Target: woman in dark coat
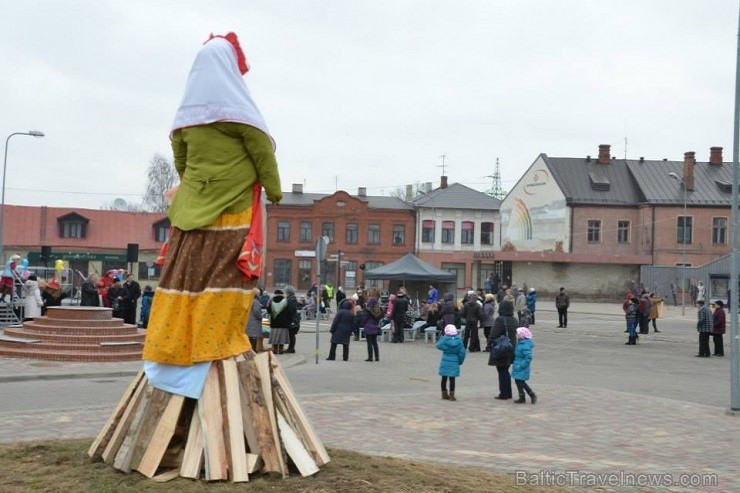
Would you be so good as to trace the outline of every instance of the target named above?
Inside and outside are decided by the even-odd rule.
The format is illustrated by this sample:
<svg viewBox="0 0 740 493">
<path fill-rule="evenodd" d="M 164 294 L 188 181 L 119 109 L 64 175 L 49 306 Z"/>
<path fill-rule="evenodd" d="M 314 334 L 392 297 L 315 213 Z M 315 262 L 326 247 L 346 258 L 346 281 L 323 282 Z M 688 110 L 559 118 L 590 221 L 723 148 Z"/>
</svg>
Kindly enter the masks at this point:
<svg viewBox="0 0 740 493">
<path fill-rule="evenodd" d="M 343 360 L 347 362 L 349 355 L 349 346 L 351 337 L 355 329 L 355 316 L 352 310 L 352 303 L 346 299 L 340 303 L 339 309 L 334 318 L 330 329 L 331 335 L 331 345 L 329 355 L 326 359 L 335 361 L 337 345 L 342 343 L 343 347 Z"/>
<path fill-rule="evenodd" d="M 724 356 L 724 352 L 723 337 L 726 331 L 726 319 L 723 301 L 718 300 L 715 302 L 716 307 L 713 313 L 713 329 L 712 331 L 714 347 L 714 356 Z"/>
<path fill-rule="evenodd" d="M 359 325 L 363 330 L 367 344 L 368 357 L 365 361 L 372 362 L 374 356 L 374 361 L 379 361 L 379 351 L 377 338 L 380 333 L 379 322 L 383 315 L 381 310 L 375 297 L 370 297 L 366 307 L 360 312 L 359 319 Z"/>
<path fill-rule="evenodd" d="M 508 335 L 511 342 L 512 348 L 516 348 L 516 330 L 518 326 L 518 320 L 513 316 L 514 308 L 512 301 L 504 300 L 499 304 L 499 315 L 495 320 L 491 332 L 488 348 L 490 350 L 496 338 L 504 334 Z M 513 361 L 513 350 L 510 354 L 503 357 L 494 358 L 492 353 L 489 361 L 489 365 L 496 366 L 498 372 L 499 386 L 499 395 L 494 398 L 504 400 L 512 398 L 511 375 L 510 377 L 509 368 Z"/>
<path fill-rule="evenodd" d="M 116 280 L 113 284 L 108 290 L 108 296 L 111 302 L 111 306 L 113 310 L 112 316 L 116 318 L 124 318 L 124 309 L 123 300 L 125 293 L 120 281 L 121 280 Z"/>
<path fill-rule="evenodd" d="M 453 293 L 446 293 L 444 296 L 440 311 L 439 312 L 441 319 L 444 323 L 440 324 L 444 327 L 451 324 L 455 326 L 455 313 L 456 309 L 454 295 Z"/>
</svg>

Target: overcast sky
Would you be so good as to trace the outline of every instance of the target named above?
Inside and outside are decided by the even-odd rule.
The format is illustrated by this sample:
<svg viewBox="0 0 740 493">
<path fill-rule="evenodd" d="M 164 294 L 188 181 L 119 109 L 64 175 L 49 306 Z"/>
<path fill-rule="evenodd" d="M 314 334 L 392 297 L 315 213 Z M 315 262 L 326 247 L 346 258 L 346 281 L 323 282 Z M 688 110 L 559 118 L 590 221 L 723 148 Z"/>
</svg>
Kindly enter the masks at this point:
<svg viewBox="0 0 740 493">
<path fill-rule="evenodd" d="M 707 161 L 710 146 L 724 146 L 725 161 L 731 160 L 739 2 L 728 0 L 512 0 L 508 1 L 424 0 L 277 0 L 261 1 L 235 0 L 5 0 L 0 11 L 0 138 L 17 131 L 42 130 L 46 138 L 15 136 L 10 140 L 7 162 L 6 204 L 99 207 L 118 198 L 140 203 L 148 163 L 155 152 L 171 157 L 168 134 L 194 56 L 209 33 L 237 32 L 252 68 L 245 79 L 275 138 L 284 191 L 301 182 L 307 192 L 331 193 L 340 188 L 354 194 L 363 185 L 371 195 L 387 195 L 406 184 L 431 181 L 438 187 L 443 153 L 449 180 L 486 191 L 498 157 L 504 189 L 510 189 L 541 152 L 554 156 L 596 156 L 599 143 L 611 144 L 613 155 L 681 160 L 684 151 L 697 151 L 697 160 Z"/>
</svg>

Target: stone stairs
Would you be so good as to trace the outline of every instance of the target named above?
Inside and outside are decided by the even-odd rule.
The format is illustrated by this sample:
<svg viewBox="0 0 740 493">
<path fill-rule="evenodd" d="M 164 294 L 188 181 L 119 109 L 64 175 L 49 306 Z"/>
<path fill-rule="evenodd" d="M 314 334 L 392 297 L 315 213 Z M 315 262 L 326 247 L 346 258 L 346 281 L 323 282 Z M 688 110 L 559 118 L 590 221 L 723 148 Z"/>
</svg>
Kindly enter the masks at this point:
<svg viewBox="0 0 740 493">
<path fill-rule="evenodd" d="M 145 332 L 134 325 L 124 323 L 122 319 L 112 317 L 112 310 L 108 308 L 72 306 L 48 307 L 46 316 L 18 325 L 6 326 L 0 338 L 0 357 L 31 358 L 58 361 L 97 362 L 130 361 L 141 359 Z"/>
</svg>

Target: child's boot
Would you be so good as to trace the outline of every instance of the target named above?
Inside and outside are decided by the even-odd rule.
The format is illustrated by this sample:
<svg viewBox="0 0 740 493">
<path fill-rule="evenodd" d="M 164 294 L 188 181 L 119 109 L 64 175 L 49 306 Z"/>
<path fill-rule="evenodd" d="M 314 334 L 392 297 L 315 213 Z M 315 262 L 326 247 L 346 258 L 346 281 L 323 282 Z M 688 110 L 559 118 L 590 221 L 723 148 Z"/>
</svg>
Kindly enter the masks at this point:
<svg viewBox="0 0 740 493">
<path fill-rule="evenodd" d="M 516 400 L 512 402 L 520 404 L 522 403 L 525 403 L 525 394 L 523 390 L 520 390 L 519 393 L 519 398 Z"/>
<path fill-rule="evenodd" d="M 449 395 L 447 390 L 445 389 L 443 389 L 442 392 L 442 399 L 445 400 L 450 400 L 450 395 Z"/>
<path fill-rule="evenodd" d="M 456 401 L 457 399 L 455 397 L 455 393 L 454 391 L 450 391 L 449 394 L 449 400 L 452 401 Z"/>
</svg>

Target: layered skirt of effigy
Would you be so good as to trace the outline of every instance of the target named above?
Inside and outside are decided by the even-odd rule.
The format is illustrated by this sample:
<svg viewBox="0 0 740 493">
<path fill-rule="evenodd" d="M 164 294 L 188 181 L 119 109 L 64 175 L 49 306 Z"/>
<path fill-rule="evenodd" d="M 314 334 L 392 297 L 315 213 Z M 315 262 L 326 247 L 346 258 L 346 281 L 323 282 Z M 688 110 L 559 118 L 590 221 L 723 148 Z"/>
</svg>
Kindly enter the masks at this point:
<svg viewBox="0 0 740 493">
<path fill-rule="evenodd" d="M 247 481 L 251 473 L 275 473 L 287 476 L 292 465 L 303 476 L 312 475 L 330 458 L 301 408 L 279 363 L 269 352 L 253 353 L 244 330 L 258 280 L 246 281 L 236 266 L 252 216 L 250 207 L 243 213 L 222 215 L 208 227 L 191 231 L 181 231 L 174 228 L 168 243 L 164 268 L 152 305 L 143 356 L 144 368 L 129 386 L 118 405 L 87 452 L 95 460 L 101 460 L 124 472 L 135 470 L 149 477 L 165 481 L 179 476 L 211 480 Z"/>
</svg>

